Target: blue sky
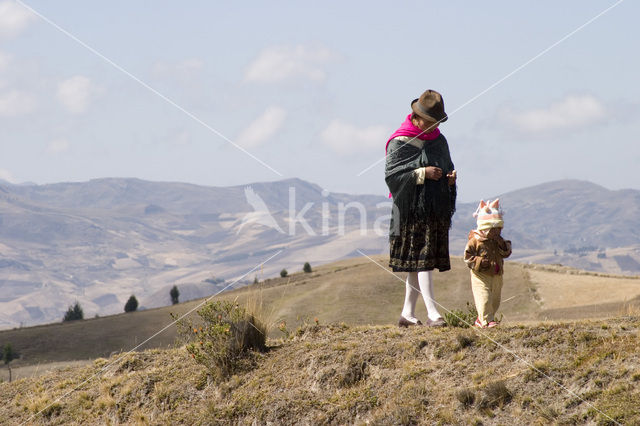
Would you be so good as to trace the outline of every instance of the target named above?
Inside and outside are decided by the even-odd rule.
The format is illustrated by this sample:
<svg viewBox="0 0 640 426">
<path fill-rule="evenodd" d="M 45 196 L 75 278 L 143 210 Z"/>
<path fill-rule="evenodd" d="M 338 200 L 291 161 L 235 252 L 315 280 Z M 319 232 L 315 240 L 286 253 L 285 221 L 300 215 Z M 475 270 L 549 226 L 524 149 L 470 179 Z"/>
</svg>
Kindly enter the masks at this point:
<svg viewBox="0 0 640 426">
<path fill-rule="evenodd" d="M 640 11 L 637 2 L 624 1 L 487 92 L 483 91 L 612 5 L 616 1 L 516 2 L 406 1 L 392 2 L 265 2 L 256 5 L 224 2 L 27 1 L 23 2 L 155 90 L 151 91 L 16 1 L 0 0 L 0 178 L 15 182 L 50 183 L 108 177 L 126 177 L 225 186 L 298 177 L 318 184 L 329 191 L 386 194 L 382 160 L 386 140 L 408 113 L 410 101 L 428 87 L 442 92 L 450 119 L 440 127 L 448 139 L 459 176 L 460 200 L 470 201 L 553 180 L 568 178 L 589 180 L 611 189 L 640 188 L 640 86 L 640 59 L 636 52 L 640 32 L 635 21 Z"/>
</svg>

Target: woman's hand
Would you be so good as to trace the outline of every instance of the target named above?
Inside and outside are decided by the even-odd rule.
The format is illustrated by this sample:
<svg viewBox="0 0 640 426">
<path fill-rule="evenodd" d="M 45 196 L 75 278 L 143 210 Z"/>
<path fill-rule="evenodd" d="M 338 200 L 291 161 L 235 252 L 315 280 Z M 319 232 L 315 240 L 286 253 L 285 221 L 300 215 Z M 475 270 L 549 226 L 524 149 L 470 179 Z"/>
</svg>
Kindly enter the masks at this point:
<svg viewBox="0 0 640 426">
<path fill-rule="evenodd" d="M 429 166 L 425 167 L 425 177 L 428 179 L 437 181 L 437 180 L 441 179 L 442 175 L 442 169 L 432 166 Z"/>
<path fill-rule="evenodd" d="M 456 182 L 457 176 L 457 172 L 458 171 L 454 170 L 453 171 L 448 174 L 447 173 L 448 182 L 449 186 L 453 186 Z"/>
</svg>

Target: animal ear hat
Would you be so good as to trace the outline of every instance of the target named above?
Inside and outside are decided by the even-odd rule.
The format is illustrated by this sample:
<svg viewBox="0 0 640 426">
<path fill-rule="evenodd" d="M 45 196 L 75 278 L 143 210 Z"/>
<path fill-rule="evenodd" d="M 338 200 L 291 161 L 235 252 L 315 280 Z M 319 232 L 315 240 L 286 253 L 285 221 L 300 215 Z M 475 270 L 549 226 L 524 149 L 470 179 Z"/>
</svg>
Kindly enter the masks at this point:
<svg viewBox="0 0 640 426">
<path fill-rule="evenodd" d="M 492 202 L 486 202 L 482 200 L 473 216 L 477 218 L 477 230 L 485 230 L 493 228 L 503 228 L 504 224 L 502 211 L 499 204 L 499 199 L 497 199 Z"/>
</svg>

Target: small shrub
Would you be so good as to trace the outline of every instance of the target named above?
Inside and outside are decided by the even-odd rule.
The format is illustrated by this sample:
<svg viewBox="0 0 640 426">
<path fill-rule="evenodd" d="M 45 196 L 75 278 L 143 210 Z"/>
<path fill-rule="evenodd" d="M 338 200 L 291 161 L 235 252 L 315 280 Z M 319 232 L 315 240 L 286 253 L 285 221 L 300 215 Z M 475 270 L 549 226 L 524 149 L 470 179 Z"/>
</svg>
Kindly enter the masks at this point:
<svg viewBox="0 0 640 426">
<path fill-rule="evenodd" d="M 511 392 L 501 380 L 496 382 L 492 382 L 487 385 L 482 399 L 479 404 L 481 408 L 491 408 L 502 407 L 511 401 L 513 396 Z"/>
<path fill-rule="evenodd" d="M 303 267 L 303 271 L 306 273 L 311 273 L 312 271 L 311 264 L 310 266 L 309 262 L 305 262 Z"/>
<path fill-rule="evenodd" d="M 280 276 L 283 278 L 288 276 L 288 271 L 286 269 L 282 269 L 280 272 Z"/>
<path fill-rule="evenodd" d="M 472 406 L 475 402 L 475 394 L 472 390 L 468 388 L 464 388 L 456 392 L 456 397 L 461 404 L 465 407 L 467 407 Z"/>
<path fill-rule="evenodd" d="M 445 313 L 444 319 L 448 326 L 452 327 L 456 327 L 467 328 L 473 325 L 476 320 L 478 315 L 475 307 L 468 302 L 466 303 L 468 313 L 466 313 L 461 310 L 455 309 Z"/>
<path fill-rule="evenodd" d="M 198 312 L 203 326 L 194 325 L 191 320 L 181 320 L 177 322 L 178 330 L 181 336 L 188 342 L 187 351 L 196 362 L 205 366 L 218 379 L 226 379 L 236 372 L 247 369 L 253 365 L 253 351 L 266 351 L 266 327 L 251 314 L 236 304 L 228 301 L 207 302 Z"/>
</svg>

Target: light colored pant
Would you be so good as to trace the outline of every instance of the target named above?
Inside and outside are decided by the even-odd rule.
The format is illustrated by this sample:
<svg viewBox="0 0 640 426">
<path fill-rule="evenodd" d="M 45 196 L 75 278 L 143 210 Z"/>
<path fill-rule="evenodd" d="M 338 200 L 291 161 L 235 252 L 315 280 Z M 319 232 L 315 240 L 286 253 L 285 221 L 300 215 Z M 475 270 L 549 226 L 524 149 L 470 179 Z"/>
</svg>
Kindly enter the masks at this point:
<svg viewBox="0 0 640 426">
<path fill-rule="evenodd" d="M 492 275 L 485 273 L 471 270 L 471 282 L 475 305 L 478 313 L 478 317 L 484 326 L 495 319 L 495 315 L 501 302 L 501 292 L 503 284 L 503 275 Z"/>
</svg>

